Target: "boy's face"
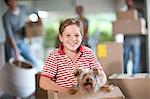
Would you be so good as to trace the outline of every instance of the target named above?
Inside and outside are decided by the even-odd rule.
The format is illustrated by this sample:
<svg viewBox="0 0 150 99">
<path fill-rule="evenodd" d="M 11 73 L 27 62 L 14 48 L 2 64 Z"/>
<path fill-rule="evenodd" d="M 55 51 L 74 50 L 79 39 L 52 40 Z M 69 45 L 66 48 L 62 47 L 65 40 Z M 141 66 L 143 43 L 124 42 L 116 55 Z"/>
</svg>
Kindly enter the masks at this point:
<svg viewBox="0 0 150 99">
<path fill-rule="evenodd" d="M 63 33 L 61 34 L 63 35 L 59 35 L 59 38 L 61 42 L 62 42 L 64 47 L 64 51 L 75 51 L 76 52 L 78 47 L 81 45 L 82 40 L 82 36 L 78 27 L 76 26 L 78 25 L 70 25 L 65 28 Z"/>
</svg>

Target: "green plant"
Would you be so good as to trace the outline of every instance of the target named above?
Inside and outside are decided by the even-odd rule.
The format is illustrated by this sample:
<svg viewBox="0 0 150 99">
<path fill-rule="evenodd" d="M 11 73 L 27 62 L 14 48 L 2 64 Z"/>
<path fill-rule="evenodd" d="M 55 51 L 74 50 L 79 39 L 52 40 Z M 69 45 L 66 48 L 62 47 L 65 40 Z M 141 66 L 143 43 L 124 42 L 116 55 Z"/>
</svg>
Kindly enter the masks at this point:
<svg viewBox="0 0 150 99">
<path fill-rule="evenodd" d="M 104 31 L 103 30 L 100 34 L 99 38 L 101 43 L 106 43 L 112 41 L 114 41 L 114 37 L 110 34 Z"/>
<path fill-rule="evenodd" d="M 50 27 L 45 30 L 44 39 L 44 46 L 45 48 L 54 47 L 56 39 L 56 34 L 57 36 L 55 29 L 51 27 Z"/>
</svg>

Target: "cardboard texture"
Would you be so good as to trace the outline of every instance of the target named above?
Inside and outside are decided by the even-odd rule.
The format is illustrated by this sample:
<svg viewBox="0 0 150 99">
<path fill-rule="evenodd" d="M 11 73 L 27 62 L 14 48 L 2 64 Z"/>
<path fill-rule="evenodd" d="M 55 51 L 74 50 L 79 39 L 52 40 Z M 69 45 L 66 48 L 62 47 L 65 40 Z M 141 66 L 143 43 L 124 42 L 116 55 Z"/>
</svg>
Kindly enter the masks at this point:
<svg viewBox="0 0 150 99">
<path fill-rule="evenodd" d="M 40 19 L 36 22 L 33 22 L 29 21 L 25 23 L 25 36 L 31 38 L 29 37 L 33 37 L 42 36 L 43 32 L 43 27 L 41 19 L 39 18 Z"/>
<path fill-rule="evenodd" d="M 39 83 L 40 73 L 38 73 L 35 75 L 36 79 L 36 90 L 35 95 L 36 99 L 48 99 L 47 91 L 42 89 L 39 87 Z"/>
<path fill-rule="evenodd" d="M 97 92 L 98 93 L 88 94 L 78 93 L 74 95 L 65 95 L 60 93 L 54 92 L 52 92 L 48 91 L 48 99 L 125 99 L 124 95 L 123 94 L 119 88 L 119 87 L 114 86 L 111 92 L 106 93 L 101 91 Z"/>
<path fill-rule="evenodd" d="M 121 89 L 127 99 L 150 99 L 150 75 L 146 74 L 142 74 L 144 73 L 140 74 L 131 75 L 123 74 L 114 74 L 109 77 L 109 83 L 116 85 Z"/>
<path fill-rule="evenodd" d="M 125 35 L 138 35 L 136 34 L 141 35 L 145 35 L 146 34 L 146 30 L 145 26 L 146 28 L 146 23 L 144 19 L 142 17 L 141 19 L 131 20 L 119 20 L 112 22 L 113 28 L 113 34 L 116 34 L 121 33 Z"/>
<path fill-rule="evenodd" d="M 135 10 L 123 11 L 118 11 L 116 12 L 117 20 L 123 20 L 130 19 L 131 20 L 138 19 L 138 14 L 137 10 L 133 9 Z"/>
<path fill-rule="evenodd" d="M 105 72 L 107 76 L 109 76 L 115 73 L 123 73 L 123 45 L 122 43 L 110 42 L 111 43 L 103 44 L 97 44 L 97 56 L 100 62 L 103 67 L 104 71 Z"/>
</svg>

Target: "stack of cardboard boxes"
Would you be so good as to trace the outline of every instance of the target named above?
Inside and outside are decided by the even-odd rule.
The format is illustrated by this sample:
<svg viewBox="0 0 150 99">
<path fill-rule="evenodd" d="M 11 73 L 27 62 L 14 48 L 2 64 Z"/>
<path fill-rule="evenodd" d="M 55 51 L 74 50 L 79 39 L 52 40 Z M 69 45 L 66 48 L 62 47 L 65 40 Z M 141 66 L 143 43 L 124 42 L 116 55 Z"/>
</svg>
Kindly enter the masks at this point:
<svg viewBox="0 0 150 99">
<path fill-rule="evenodd" d="M 97 49 L 96 53 L 97 51 L 97 56 L 101 64 L 102 65 L 105 72 L 107 76 L 109 76 L 115 73 L 123 73 L 123 45 L 122 43 L 112 42 L 108 42 L 110 43 L 102 44 L 104 43 L 97 44 Z"/>
<path fill-rule="evenodd" d="M 112 43 L 102 44 L 98 44 L 97 47 L 97 55 L 99 59 L 99 60 L 103 67 L 106 74 L 109 79 L 108 80 L 109 84 L 112 84 L 118 86 L 122 91 L 127 99 L 149 99 L 150 97 L 150 75 L 142 73 L 140 74 L 129 75 L 127 74 L 123 74 L 123 44 L 115 42 L 110 42 Z M 131 35 L 146 35 L 146 23 L 144 19 L 142 18 L 138 18 L 138 12 L 135 10 L 130 10 L 125 12 L 121 11 L 117 11 L 117 21 L 114 21 L 112 25 L 113 25 L 113 33 L 114 35 L 118 34 Z"/>
<path fill-rule="evenodd" d="M 120 73 L 115 73 L 110 76 L 109 77 L 109 83 L 115 85 L 117 85 L 122 91 L 127 99 L 149 99 L 150 97 L 149 93 L 150 94 L 149 90 L 150 86 L 150 75 L 142 73 L 138 74 L 131 75 Z M 127 35 L 145 35 L 147 34 L 146 29 L 146 23 L 144 19 L 138 17 L 138 13 L 137 10 L 130 10 L 125 12 L 121 11 L 117 11 L 116 13 L 117 17 L 117 21 L 115 21 L 112 23 L 113 27 L 113 33 L 114 35 L 122 33 L 122 34 Z"/>
<path fill-rule="evenodd" d="M 113 33 L 114 35 L 120 33 L 124 34 L 125 35 L 144 35 L 146 34 L 146 30 L 145 26 L 146 28 L 146 23 L 144 19 L 142 18 L 138 18 L 138 14 L 137 10 L 130 10 L 128 11 L 118 11 L 116 12 L 117 16 L 117 21 L 112 22 L 113 26 Z"/>
</svg>

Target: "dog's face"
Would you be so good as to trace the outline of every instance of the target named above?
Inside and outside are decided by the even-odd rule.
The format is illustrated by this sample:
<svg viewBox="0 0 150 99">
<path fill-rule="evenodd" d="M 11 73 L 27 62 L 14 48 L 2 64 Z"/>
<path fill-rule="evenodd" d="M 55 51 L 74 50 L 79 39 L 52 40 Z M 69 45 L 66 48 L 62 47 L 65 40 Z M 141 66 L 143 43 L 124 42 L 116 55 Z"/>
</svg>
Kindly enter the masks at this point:
<svg viewBox="0 0 150 99">
<path fill-rule="evenodd" d="M 93 69 L 87 69 L 89 70 L 81 69 L 76 69 L 75 72 L 75 77 L 77 77 L 77 79 L 79 86 L 79 90 L 80 90 L 90 93 L 97 91 L 99 89 L 98 78 L 100 75 L 100 70 L 99 70 L 95 68 Z"/>
</svg>

